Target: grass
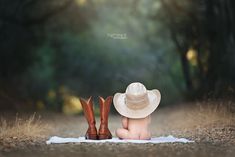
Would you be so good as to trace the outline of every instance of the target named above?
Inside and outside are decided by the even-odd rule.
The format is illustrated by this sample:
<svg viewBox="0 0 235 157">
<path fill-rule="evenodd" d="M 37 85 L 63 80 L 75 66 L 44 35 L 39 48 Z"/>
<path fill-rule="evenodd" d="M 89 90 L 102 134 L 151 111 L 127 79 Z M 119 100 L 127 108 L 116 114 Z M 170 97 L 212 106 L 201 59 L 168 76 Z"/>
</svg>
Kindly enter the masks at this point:
<svg viewBox="0 0 235 157">
<path fill-rule="evenodd" d="M 235 121 L 234 106 L 233 102 L 225 101 L 210 101 L 205 101 L 192 104 L 184 104 L 180 106 L 175 107 L 166 112 L 167 116 L 163 120 L 161 123 L 160 121 L 158 127 L 163 129 L 159 129 L 159 134 L 173 134 L 177 136 L 188 137 L 194 140 L 199 141 L 230 141 L 230 142 L 235 140 Z"/>
<path fill-rule="evenodd" d="M 33 145 L 34 145 L 43 141 L 46 137 L 49 127 L 48 125 L 43 123 L 40 119 L 40 117 L 36 118 L 35 114 L 34 114 L 28 118 L 24 119 L 20 119 L 17 115 L 15 119 L 16 120 L 10 121 L 5 120 L 7 119 L 1 118 L 0 125 L 0 148 L 2 144 L 3 149 L 4 148 L 9 148 L 21 145 L 23 146 L 32 144 Z"/>
<path fill-rule="evenodd" d="M 232 106 L 233 106 L 232 102 L 218 101 L 203 101 L 205 102 L 196 103 L 195 107 L 191 109 L 191 110 L 187 115 L 187 119 L 191 120 L 192 121 L 188 123 L 194 124 L 192 125 L 196 127 L 200 127 L 213 126 L 211 125 L 217 126 L 215 125 L 224 126 L 230 126 L 234 124 L 235 120 L 235 115 L 232 110 Z"/>
<path fill-rule="evenodd" d="M 167 123 L 172 122 L 177 125 L 173 125 L 171 124 L 169 125 L 175 128 L 188 128 L 203 127 L 215 125 L 225 126 L 230 125 L 234 125 L 235 119 L 235 115 L 232 110 L 231 108 L 232 104 L 229 102 L 221 102 L 209 101 L 205 101 L 203 102 L 199 102 L 195 104 L 183 104 L 183 106 L 179 107 L 178 106 L 172 109 L 171 109 L 170 113 L 166 118 Z"/>
</svg>

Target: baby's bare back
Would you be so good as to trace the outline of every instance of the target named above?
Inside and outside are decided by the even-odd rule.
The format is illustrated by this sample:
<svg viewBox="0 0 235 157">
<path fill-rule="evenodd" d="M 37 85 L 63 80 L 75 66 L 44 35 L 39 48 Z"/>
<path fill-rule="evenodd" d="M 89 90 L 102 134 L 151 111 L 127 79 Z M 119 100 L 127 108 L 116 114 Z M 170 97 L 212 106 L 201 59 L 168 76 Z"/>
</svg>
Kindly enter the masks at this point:
<svg viewBox="0 0 235 157">
<path fill-rule="evenodd" d="M 150 139 L 151 137 L 151 133 L 149 129 L 149 125 L 151 120 L 149 115 L 148 117 L 139 119 L 128 119 L 128 129 L 132 138 L 143 139 Z"/>
</svg>

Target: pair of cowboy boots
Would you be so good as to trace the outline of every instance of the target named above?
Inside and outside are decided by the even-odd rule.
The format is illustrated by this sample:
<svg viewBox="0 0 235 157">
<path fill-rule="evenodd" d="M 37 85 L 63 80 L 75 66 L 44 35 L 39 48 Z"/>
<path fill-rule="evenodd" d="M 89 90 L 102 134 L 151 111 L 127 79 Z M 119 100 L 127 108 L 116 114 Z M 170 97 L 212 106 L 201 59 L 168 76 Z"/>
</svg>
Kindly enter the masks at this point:
<svg viewBox="0 0 235 157">
<path fill-rule="evenodd" d="M 105 99 L 101 97 L 99 97 L 100 111 L 100 125 L 99 130 L 97 133 L 95 117 L 94 114 L 92 97 L 90 97 L 87 101 L 81 98 L 80 100 L 83 110 L 85 117 L 88 123 L 88 129 L 85 136 L 86 139 L 98 140 L 107 139 L 111 139 L 112 137 L 112 135 L 109 129 L 108 128 L 108 115 L 110 110 L 110 106 L 112 102 L 112 96 L 110 96 Z"/>
</svg>

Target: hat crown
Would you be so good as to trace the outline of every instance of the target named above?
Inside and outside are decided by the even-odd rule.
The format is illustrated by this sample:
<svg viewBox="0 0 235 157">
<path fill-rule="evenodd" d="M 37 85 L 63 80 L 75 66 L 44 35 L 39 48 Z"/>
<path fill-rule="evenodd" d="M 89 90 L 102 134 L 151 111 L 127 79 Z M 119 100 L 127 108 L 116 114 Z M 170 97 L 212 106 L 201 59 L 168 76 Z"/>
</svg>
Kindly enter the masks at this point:
<svg viewBox="0 0 235 157">
<path fill-rule="evenodd" d="M 149 102 L 148 98 L 147 91 L 144 85 L 140 83 L 136 82 L 131 84 L 127 87 L 125 97 L 126 95 L 125 101 L 128 108 L 135 109 L 141 109 L 147 106 Z"/>
<path fill-rule="evenodd" d="M 126 94 L 135 95 L 141 95 L 147 92 L 146 87 L 142 84 L 138 82 L 134 82 L 136 83 L 132 83 L 127 87 L 126 92 Z"/>
</svg>

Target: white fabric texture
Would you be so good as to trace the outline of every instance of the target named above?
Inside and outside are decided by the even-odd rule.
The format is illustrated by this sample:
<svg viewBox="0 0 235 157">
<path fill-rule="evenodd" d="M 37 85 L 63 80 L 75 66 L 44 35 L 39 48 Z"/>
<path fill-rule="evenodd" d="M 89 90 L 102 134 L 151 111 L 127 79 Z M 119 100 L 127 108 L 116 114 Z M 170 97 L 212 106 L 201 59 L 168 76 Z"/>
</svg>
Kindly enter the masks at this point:
<svg viewBox="0 0 235 157">
<path fill-rule="evenodd" d="M 46 140 L 46 144 L 53 144 L 70 143 L 103 143 L 107 142 L 116 143 L 156 143 L 154 144 L 161 143 L 171 143 L 175 142 L 182 143 L 186 143 L 195 142 L 184 138 L 178 138 L 171 136 L 173 135 L 168 135 L 170 136 L 154 137 L 149 140 L 125 140 L 117 138 L 115 138 L 104 140 L 88 140 L 84 138 L 86 137 L 70 138 L 66 138 L 55 136 L 51 137 L 47 142 Z"/>
</svg>

